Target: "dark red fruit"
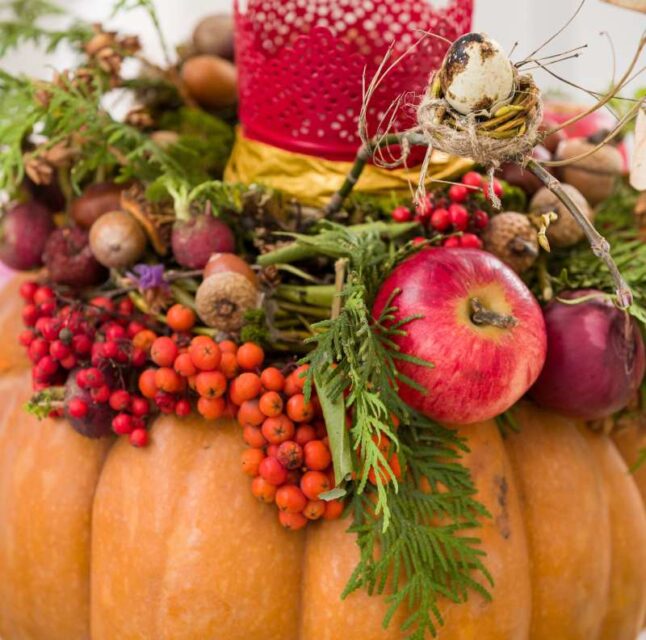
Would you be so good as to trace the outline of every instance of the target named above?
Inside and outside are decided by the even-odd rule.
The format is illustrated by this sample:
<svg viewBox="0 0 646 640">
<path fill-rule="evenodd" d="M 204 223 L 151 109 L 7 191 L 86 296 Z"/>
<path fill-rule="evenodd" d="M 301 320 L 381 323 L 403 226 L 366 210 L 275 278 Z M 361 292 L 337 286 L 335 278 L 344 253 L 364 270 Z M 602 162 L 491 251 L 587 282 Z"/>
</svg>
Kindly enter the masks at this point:
<svg viewBox="0 0 646 640">
<path fill-rule="evenodd" d="M 55 282 L 77 288 L 99 284 L 107 278 L 108 272 L 103 266 L 98 263 L 92 254 L 89 244 L 87 231 L 77 227 L 58 229 L 51 234 L 45 247 L 43 258 L 51 279 Z"/>
<path fill-rule="evenodd" d="M 100 183 L 91 185 L 87 187 L 81 196 L 73 201 L 70 208 L 70 214 L 78 226 L 88 230 L 98 218 L 105 213 L 111 212 L 120 209 L 121 193 L 124 189 L 124 185 L 119 185 L 109 183 Z"/>
<path fill-rule="evenodd" d="M 116 411 L 126 411 L 129 409 L 131 401 L 130 394 L 125 390 L 117 390 L 112 392 L 109 399 L 109 403 L 112 409 Z"/>
<path fill-rule="evenodd" d="M 137 396 L 132 398 L 131 405 L 131 411 L 135 416 L 140 417 L 148 415 L 150 411 L 149 401 L 141 397 Z"/>
<path fill-rule="evenodd" d="M 469 214 L 465 207 L 459 204 L 451 204 L 449 207 L 449 212 L 453 228 L 457 231 L 464 231 L 467 229 L 469 222 Z"/>
<path fill-rule="evenodd" d="M 77 375 L 73 372 L 67 379 L 64 402 L 65 410 L 65 416 L 75 430 L 86 437 L 95 438 L 99 438 L 112 434 L 112 420 L 115 415 L 114 411 L 106 404 L 99 404 L 95 402 L 88 391 L 80 388 L 76 381 Z M 82 417 L 73 416 L 70 410 L 73 400 L 82 401 L 87 405 L 88 412 Z"/>
<path fill-rule="evenodd" d="M 126 435 L 131 433 L 133 429 L 132 418 L 129 414 L 124 413 L 120 413 L 114 417 L 111 424 L 113 431 L 118 435 Z"/>
<path fill-rule="evenodd" d="M 481 188 L 483 181 L 483 176 L 475 171 L 468 172 L 462 177 L 461 182 L 469 187 Z"/>
<path fill-rule="evenodd" d="M 26 301 L 30 303 L 34 301 L 34 296 L 39 287 L 38 283 L 31 281 L 30 282 L 26 282 L 21 285 L 19 291 L 20 296 Z"/>
<path fill-rule="evenodd" d="M 130 433 L 129 438 L 131 444 L 136 447 L 144 447 L 148 445 L 149 441 L 149 436 L 148 431 L 144 428 L 137 428 Z"/>
<path fill-rule="evenodd" d="M 410 221 L 413 218 L 412 213 L 408 207 L 404 206 L 398 206 L 391 212 L 391 216 L 394 221 L 401 223 Z"/>
<path fill-rule="evenodd" d="M 477 210 L 473 213 L 472 220 L 473 218 L 473 223 L 476 229 L 484 229 L 488 225 L 489 219 L 487 212 L 481 210 Z"/>
<path fill-rule="evenodd" d="M 193 217 L 186 221 L 182 220 L 176 222 L 172 234 L 172 248 L 176 261 L 181 265 L 190 269 L 203 269 L 213 253 L 233 253 L 235 249 L 235 238 L 230 228 L 221 220 L 208 213 L 204 213 Z"/>
<path fill-rule="evenodd" d="M 191 406 L 190 402 L 186 399 L 181 399 L 176 402 L 175 411 L 176 415 L 180 417 L 185 417 L 191 415 Z"/>
<path fill-rule="evenodd" d="M 277 456 L 279 462 L 289 470 L 296 469 L 302 466 L 304 457 L 303 448 L 301 445 L 296 442 L 290 440 L 279 445 Z"/>
<path fill-rule="evenodd" d="M 54 231 L 54 224 L 49 210 L 45 206 L 33 201 L 28 203 L 13 206 L 0 217 L 0 261 L 13 269 L 24 271 L 36 268 L 43 264 L 43 252 L 50 234 Z"/>
<path fill-rule="evenodd" d="M 462 203 L 466 201 L 469 194 L 469 190 L 466 186 L 457 184 L 450 187 L 448 193 L 450 200 L 455 203 Z"/>
</svg>

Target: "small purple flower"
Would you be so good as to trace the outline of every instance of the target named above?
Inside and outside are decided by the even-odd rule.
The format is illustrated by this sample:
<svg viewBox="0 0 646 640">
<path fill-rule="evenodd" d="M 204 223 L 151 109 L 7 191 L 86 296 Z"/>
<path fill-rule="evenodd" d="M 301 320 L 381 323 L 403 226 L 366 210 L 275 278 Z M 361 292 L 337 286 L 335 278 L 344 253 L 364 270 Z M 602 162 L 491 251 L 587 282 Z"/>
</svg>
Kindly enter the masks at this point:
<svg viewBox="0 0 646 640">
<path fill-rule="evenodd" d="M 161 264 L 147 265 L 149 264 L 138 264 L 133 267 L 133 272 L 127 272 L 128 277 L 132 279 L 137 285 L 139 289 L 143 291 L 157 288 L 167 290 L 168 284 L 164 277 L 164 266 Z"/>
</svg>

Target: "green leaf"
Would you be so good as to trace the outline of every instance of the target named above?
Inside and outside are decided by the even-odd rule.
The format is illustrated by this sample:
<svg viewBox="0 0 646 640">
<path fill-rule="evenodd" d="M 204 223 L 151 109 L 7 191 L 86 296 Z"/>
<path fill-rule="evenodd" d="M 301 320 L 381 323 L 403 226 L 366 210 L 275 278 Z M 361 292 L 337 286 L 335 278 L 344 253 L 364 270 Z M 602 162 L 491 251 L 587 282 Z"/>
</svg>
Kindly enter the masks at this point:
<svg viewBox="0 0 646 640">
<path fill-rule="evenodd" d="M 339 394 L 334 395 L 322 372 L 314 371 L 314 382 L 325 420 L 335 474 L 335 480 L 337 488 L 344 482 L 350 479 L 353 469 L 349 433 L 346 427 L 346 410 L 343 395 Z"/>
</svg>

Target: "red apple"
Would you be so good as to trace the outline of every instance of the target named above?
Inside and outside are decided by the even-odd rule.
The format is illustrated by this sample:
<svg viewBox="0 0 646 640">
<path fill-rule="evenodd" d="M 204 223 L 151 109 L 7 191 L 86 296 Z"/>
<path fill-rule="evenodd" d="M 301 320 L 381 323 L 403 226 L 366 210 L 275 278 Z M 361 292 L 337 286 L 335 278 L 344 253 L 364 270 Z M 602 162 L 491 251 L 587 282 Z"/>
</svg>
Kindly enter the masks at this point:
<svg viewBox="0 0 646 640">
<path fill-rule="evenodd" d="M 493 255 L 476 249 L 431 248 L 423 250 L 395 268 L 382 285 L 373 308 L 374 317 L 379 318 L 390 300 L 395 322 L 417 315 L 422 315 L 403 326 L 404 335 L 393 335 L 392 339 L 403 353 L 433 363 L 432 368 L 401 360 L 397 361 L 398 371 L 426 390 L 425 394 L 402 383 L 399 391 L 403 400 L 429 417 L 443 422 L 465 424 L 489 419 L 503 412 L 523 396 L 539 375 L 546 356 L 546 333 L 542 312 L 535 298 L 516 274 Z"/>
</svg>

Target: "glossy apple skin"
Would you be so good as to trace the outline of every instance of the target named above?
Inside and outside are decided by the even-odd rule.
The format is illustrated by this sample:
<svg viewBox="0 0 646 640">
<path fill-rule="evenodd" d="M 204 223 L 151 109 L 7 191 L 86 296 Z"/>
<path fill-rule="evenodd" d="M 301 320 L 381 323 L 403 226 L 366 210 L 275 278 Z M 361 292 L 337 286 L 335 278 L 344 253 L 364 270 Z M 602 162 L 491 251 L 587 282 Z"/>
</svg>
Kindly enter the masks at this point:
<svg viewBox="0 0 646 640">
<path fill-rule="evenodd" d="M 403 400 L 429 417 L 442 422 L 465 424 L 486 420 L 502 413 L 523 396 L 539 375 L 546 356 L 546 333 L 542 312 L 535 298 L 516 274 L 493 255 L 480 250 L 459 248 L 427 248 L 396 267 L 384 282 L 374 303 L 373 316 L 378 319 L 393 292 L 399 289 L 390 303 L 397 308 L 394 315 L 397 321 L 419 313 L 423 318 L 414 319 L 403 327 L 405 335 L 392 337 L 402 352 L 433 363 L 435 367 L 430 368 L 402 361 L 397 362 L 399 371 L 427 390 L 426 395 L 402 383 L 400 393 Z M 471 321 L 470 298 L 477 297 L 486 308 L 517 319 L 516 326 L 504 329 L 492 326 L 477 326 Z"/>
</svg>

